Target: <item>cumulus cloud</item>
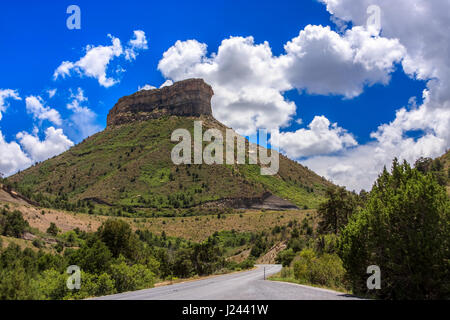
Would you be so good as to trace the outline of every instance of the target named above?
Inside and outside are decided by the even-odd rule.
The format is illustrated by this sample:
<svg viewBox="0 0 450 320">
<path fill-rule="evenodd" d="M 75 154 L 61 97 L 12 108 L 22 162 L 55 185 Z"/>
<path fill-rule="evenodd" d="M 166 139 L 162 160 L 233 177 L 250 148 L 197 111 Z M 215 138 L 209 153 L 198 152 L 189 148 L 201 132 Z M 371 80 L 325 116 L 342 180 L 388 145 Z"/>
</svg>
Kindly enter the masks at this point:
<svg viewBox="0 0 450 320">
<path fill-rule="evenodd" d="M 282 58 L 274 57 L 268 43 L 255 44 L 253 37 L 232 37 L 222 41 L 217 52 L 207 58 L 207 45 L 194 40 L 178 41 L 164 53 L 158 68 L 166 78 L 176 81 L 193 77 L 203 78 L 207 82 L 212 85 L 215 93 L 212 100 L 213 112 L 215 117 L 240 133 L 248 135 L 255 133 L 257 128 L 274 129 L 288 124 L 296 108 L 295 104 L 284 99 L 282 92 L 291 89 L 290 84 L 286 82 L 281 71 Z"/>
<path fill-rule="evenodd" d="M 0 89 L 0 121 L 2 118 L 2 112 L 5 112 L 7 108 L 9 105 L 6 100 L 8 99 L 21 100 L 21 99 L 17 91 L 18 90 L 6 89 Z"/>
<path fill-rule="evenodd" d="M 32 164 L 32 160 L 24 153 L 19 144 L 15 142 L 6 142 L 4 136 L 0 130 L 0 155 L 1 153 L 0 162 L 0 173 L 6 176 L 8 176 L 18 171 L 27 167 Z"/>
<path fill-rule="evenodd" d="M 380 37 L 375 29 L 355 27 L 341 35 L 326 27 L 309 25 L 285 45 L 285 54 L 274 56 L 268 43 L 255 44 L 253 37 L 233 37 L 223 40 L 216 53 L 207 56 L 207 45 L 194 40 L 178 41 L 164 53 L 159 63 L 158 68 L 166 78 L 176 81 L 193 77 L 203 78 L 212 85 L 215 93 L 212 101 L 214 114 L 217 119 L 232 127 L 240 133 L 248 135 L 255 133 L 257 128 L 275 129 L 287 126 L 296 112 L 296 105 L 284 97 L 285 92 L 294 89 L 316 94 L 337 94 L 351 99 L 360 94 L 365 86 L 377 83 L 387 84 L 396 63 L 401 61 L 404 54 L 404 47 L 395 39 L 388 39 Z"/>
<path fill-rule="evenodd" d="M 448 58 L 450 54 L 450 39 L 448 13 L 450 9 L 450 3 L 445 1 L 438 2 L 413 0 L 398 0 L 393 7 L 391 1 L 380 0 L 376 1 L 322 0 L 327 6 L 327 10 L 337 18 L 343 21 L 350 21 L 355 25 L 365 25 L 367 17 L 366 12 L 369 5 L 378 5 L 382 13 L 381 28 L 384 37 L 398 39 L 405 49 L 402 65 L 405 72 L 413 78 L 427 81 L 427 88 L 423 93 L 423 103 L 417 107 L 415 98 L 410 99 L 410 105 L 397 110 L 395 119 L 389 123 L 380 125 L 376 131 L 370 134 L 374 141 L 334 156 L 313 157 L 302 162 L 314 170 L 338 183 L 357 190 L 362 188 L 369 189 L 384 165 L 388 167 L 395 156 L 413 163 L 418 157 L 438 157 L 450 147 L 450 64 Z M 423 132 L 418 138 L 413 138 L 408 135 L 409 131 Z"/>
<path fill-rule="evenodd" d="M 74 145 L 72 141 L 67 138 L 64 134 L 62 129 L 55 129 L 54 127 L 50 127 L 45 130 L 45 140 L 40 140 L 36 133 L 32 134 L 25 132 L 21 132 L 16 135 L 16 137 L 23 148 L 29 155 L 33 162 L 45 160 L 55 155 L 59 154 Z"/>
<path fill-rule="evenodd" d="M 378 36 L 377 32 L 373 29 L 358 26 L 346 31 L 342 36 L 327 27 L 308 25 L 300 32 L 299 36 L 288 42 L 284 47 L 287 53 L 288 67 L 285 74 L 294 87 L 300 90 L 304 89 L 309 93 L 326 95 L 331 94 L 343 95 L 348 98 L 352 98 L 361 94 L 365 85 L 372 85 L 376 83 L 387 84 L 390 80 L 390 74 L 394 69 L 395 63 L 400 62 L 406 51 L 397 39 L 389 39 Z"/>
<path fill-rule="evenodd" d="M 25 99 L 27 112 L 32 114 L 35 119 L 43 120 L 47 120 L 57 125 L 61 125 L 62 123 L 61 117 L 58 111 L 47 106 L 44 106 L 44 100 L 39 96 L 30 96 Z"/>
<path fill-rule="evenodd" d="M 347 133 L 343 128 L 338 127 L 336 123 L 330 125 L 330 121 L 324 116 L 316 116 L 307 127 L 310 129 L 300 129 L 294 132 L 284 132 L 276 134 L 273 141 L 278 141 L 280 150 L 289 157 L 296 159 L 307 157 L 333 153 L 344 149 L 348 147 L 352 147 L 358 144 L 351 134 Z"/>
<path fill-rule="evenodd" d="M 406 53 L 402 65 L 406 73 L 421 80 L 429 80 L 428 84 L 431 94 L 429 103 L 434 107 L 450 107 L 450 65 L 447 60 L 450 55 L 449 41 L 450 37 L 448 13 L 450 9 L 450 1 L 398 0 L 393 6 L 391 1 L 383 0 L 363 0 L 359 1 L 343 0 L 320 0 L 327 5 L 327 10 L 335 16 L 358 25 L 365 25 L 367 18 L 366 11 L 369 5 L 377 5 L 381 11 L 381 25 L 383 37 L 398 39 L 406 49 Z"/>
<path fill-rule="evenodd" d="M 116 38 L 111 35 L 107 36 L 111 38 L 111 45 L 107 46 L 96 46 L 88 45 L 86 48 L 86 54 L 76 62 L 67 61 L 63 61 L 59 67 L 55 71 L 53 76 L 55 80 L 60 77 L 64 78 L 71 75 L 72 71 L 76 71 L 80 75 L 95 78 L 103 87 L 110 87 L 116 84 L 119 80 L 107 76 L 107 68 L 111 61 L 115 58 L 125 55 L 125 59 L 130 61 L 135 59 L 139 50 L 144 50 L 148 48 L 144 32 L 140 30 L 136 30 L 134 33 L 134 38 L 129 41 L 128 45 L 123 49 L 120 39 Z"/>
<path fill-rule="evenodd" d="M 434 109 L 428 109 L 426 104 L 414 109 L 403 108 L 397 111 L 396 118 L 390 123 L 379 126 L 378 130 L 371 134 L 373 141 L 342 152 L 338 155 L 326 156 L 315 156 L 301 162 L 318 173 L 330 179 L 337 184 L 346 186 L 353 191 L 363 189 L 370 190 L 375 180 L 385 166 L 389 169 L 394 157 L 413 163 L 420 157 L 437 157 L 443 154 L 449 145 L 450 110 Z M 416 139 L 408 136 L 408 131 L 424 131 L 423 135 Z"/>
</svg>

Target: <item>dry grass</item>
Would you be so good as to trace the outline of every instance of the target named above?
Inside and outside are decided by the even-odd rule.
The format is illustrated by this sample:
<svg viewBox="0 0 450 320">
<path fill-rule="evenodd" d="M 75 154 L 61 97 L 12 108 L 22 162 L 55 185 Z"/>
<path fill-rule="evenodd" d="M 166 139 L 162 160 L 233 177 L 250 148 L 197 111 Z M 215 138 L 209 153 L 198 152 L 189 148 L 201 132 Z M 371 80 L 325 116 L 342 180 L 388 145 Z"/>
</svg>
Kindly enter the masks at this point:
<svg viewBox="0 0 450 320">
<path fill-rule="evenodd" d="M 180 217 L 172 218 L 147 218 L 145 222 L 141 222 L 137 224 L 140 228 L 147 229 L 156 234 L 160 234 L 164 230 L 167 236 L 179 237 L 195 241 L 203 241 L 213 234 L 214 232 L 223 230 L 230 231 L 234 229 L 237 232 L 253 232 L 268 231 L 277 225 L 285 225 L 292 220 L 302 221 L 307 214 L 313 214 L 314 210 L 269 211 L 265 212 L 257 210 L 250 210 L 240 214 L 230 214 L 225 216 L 226 218 L 219 219 L 215 216 Z"/>
<path fill-rule="evenodd" d="M 17 210 L 21 211 L 25 220 L 27 220 L 31 227 L 37 229 L 42 232 L 45 232 L 52 222 L 63 232 L 64 232 L 78 228 L 84 231 L 95 231 L 107 217 L 101 216 L 91 216 L 91 215 L 67 212 L 61 210 L 37 208 L 30 205 L 26 205 L 15 203 L 8 203 L 10 210 Z M 0 202 L 0 205 L 7 204 L 3 202 Z"/>
<path fill-rule="evenodd" d="M 199 242 L 206 239 L 217 231 L 230 231 L 234 229 L 237 232 L 252 232 L 271 231 L 275 225 L 283 226 L 293 219 L 300 222 L 308 215 L 314 215 L 315 210 L 264 211 L 258 210 L 249 210 L 242 213 L 223 215 L 219 220 L 216 215 L 168 218 L 170 217 L 156 218 L 120 218 L 130 223 L 133 229 L 146 229 L 156 234 L 161 234 L 164 230 L 167 236 L 180 237 L 185 239 Z M 63 232 L 79 228 L 80 230 L 94 232 L 109 216 L 100 216 L 69 212 L 61 210 L 36 208 L 28 204 L 23 204 L 21 201 L 7 202 L 0 200 L 0 206 L 7 204 L 11 210 L 20 210 L 25 218 L 29 223 L 31 227 L 45 233 L 52 222 Z"/>
<path fill-rule="evenodd" d="M 20 239 L 11 237 L 0 236 L 2 240 L 2 247 L 4 248 L 8 247 L 10 243 L 13 243 L 19 245 L 19 246 L 22 250 L 26 248 L 29 248 L 35 251 L 38 251 L 39 249 L 33 245 L 31 240 Z M 46 252 L 52 252 L 54 251 L 45 247 L 41 249 Z"/>
</svg>

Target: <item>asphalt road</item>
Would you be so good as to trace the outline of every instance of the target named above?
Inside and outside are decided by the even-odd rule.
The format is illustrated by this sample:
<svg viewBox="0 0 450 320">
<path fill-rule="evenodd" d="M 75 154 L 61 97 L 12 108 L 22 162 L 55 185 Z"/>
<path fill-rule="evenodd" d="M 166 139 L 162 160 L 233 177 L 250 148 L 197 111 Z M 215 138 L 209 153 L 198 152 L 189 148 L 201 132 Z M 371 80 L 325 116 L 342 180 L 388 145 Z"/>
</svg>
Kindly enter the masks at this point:
<svg viewBox="0 0 450 320">
<path fill-rule="evenodd" d="M 264 280 L 264 267 L 266 276 L 277 273 L 281 270 L 281 265 L 258 265 L 256 269 L 248 271 L 213 277 L 200 280 L 181 283 L 160 287 L 100 297 L 95 299 L 110 300 L 329 300 L 358 299 L 338 292 L 322 289 L 289 283 Z"/>
</svg>

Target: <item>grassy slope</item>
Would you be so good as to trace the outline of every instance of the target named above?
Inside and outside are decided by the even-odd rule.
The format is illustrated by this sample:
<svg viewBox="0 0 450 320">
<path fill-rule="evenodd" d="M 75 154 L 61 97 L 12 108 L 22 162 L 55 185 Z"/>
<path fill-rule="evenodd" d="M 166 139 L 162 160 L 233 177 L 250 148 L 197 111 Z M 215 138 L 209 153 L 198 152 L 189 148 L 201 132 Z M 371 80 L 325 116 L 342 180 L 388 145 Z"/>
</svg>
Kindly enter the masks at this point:
<svg viewBox="0 0 450 320">
<path fill-rule="evenodd" d="M 21 190 L 28 189 L 33 192 L 40 192 L 47 196 L 54 196 L 65 193 L 71 201 L 95 197 L 114 205 L 130 205 L 140 207 L 173 207 L 167 196 L 177 198 L 181 207 L 191 207 L 209 201 L 238 197 L 259 197 L 267 190 L 302 207 L 315 208 L 321 200 L 325 189 L 330 183 L 299 164 L 281 156 L 279 174 L 274 176 L 261 176 L 257 165 L 187 165 L 176 166 L 171 162 L 170 155 L 171 150 L 176 143 L 170 141 L 171 133 L 178 128 L 186 128 L 192 132 L 195 118 L 179 117 L 169 117 L 110 128 L 96 134 L 62 154 L 32 167 L 9 178 L 10 181 L 18 183 Z M 222 130 L 227 128 L 211 118 L 204 118 L 204 128 L 216 127 Z"/>
<path fill-rule="evenodd" d="M 264 231 L 269 232 L 277 225 L 282 226 L 293 220 L 300 222 L 307 216 L 313 217 L 315 222 L 317 218 L 314 210 L 265 211 L 253 210 L 247 210 L 237 214 L 222 214 L 219 220 L 216 215 L 191 217 L 137 218 L 118 218 L 128 222 L 134 229 L 139 229 L 148 230 L 159 235 L 164 231 L 168 237 L 178 237 L 189 240 L 200 242 L 206 239 L 217 231 L 234 231 L 238 233 L 252 232 L 253 233 Z M 76 213 L 53 209 L 45 209 L 45 215 L 42 214 L 42 209 L 23 204 L 0 201 L 0 209 L 6 204 L 10 210 L 18 210 L 22 212 L 24 218 L 37 233 L 44 233 L 53 221 L 61 232 L 67 232 L 76 228 L 89 232 L 94 232 L 109 217 L 79 213 Z"/>
</svg>

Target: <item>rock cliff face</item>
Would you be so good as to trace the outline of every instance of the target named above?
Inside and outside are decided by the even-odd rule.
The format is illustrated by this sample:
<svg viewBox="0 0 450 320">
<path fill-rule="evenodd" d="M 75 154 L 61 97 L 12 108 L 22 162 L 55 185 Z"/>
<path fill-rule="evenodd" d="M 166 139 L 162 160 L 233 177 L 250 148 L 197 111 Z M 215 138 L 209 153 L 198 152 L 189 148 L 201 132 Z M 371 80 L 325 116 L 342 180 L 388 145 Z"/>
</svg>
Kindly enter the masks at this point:
<svg viewBox="0 0 450 320">
<path fill-rule="evenodd" d="M 170 86 L 152 90 L 142 90 L 128 96 L 122 97 L 110 111 L 107 117 L 107 126 L 109 127 L 132 122 L 158 118 L 165 115 L 189 116 L 212 115 L 211 104 L 211 100 L 213 93 L 211 86 L 207 84 L 201 79 L 189 79 L 177 82 Z"/>
</svg>

